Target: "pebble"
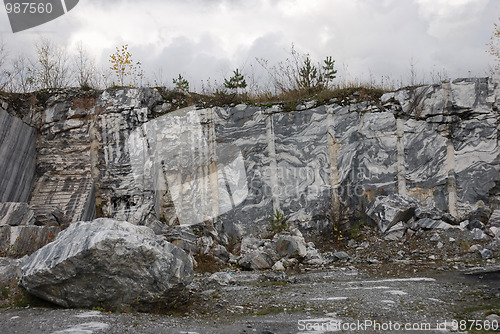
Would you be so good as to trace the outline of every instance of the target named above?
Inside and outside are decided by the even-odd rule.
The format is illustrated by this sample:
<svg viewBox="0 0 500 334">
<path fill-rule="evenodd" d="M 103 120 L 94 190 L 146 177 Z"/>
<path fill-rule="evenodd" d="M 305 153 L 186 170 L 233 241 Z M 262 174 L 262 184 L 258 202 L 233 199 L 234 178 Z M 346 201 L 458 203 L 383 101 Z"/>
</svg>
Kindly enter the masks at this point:
<svg viewBox="0 0 500 334">
<path fill-rule="evenodd" d="M 435 233 L 434 233 L 430 239 L 430 241 L 436 241 L 440 240 L 440 238 L 439 234 Z"/>
</svg>

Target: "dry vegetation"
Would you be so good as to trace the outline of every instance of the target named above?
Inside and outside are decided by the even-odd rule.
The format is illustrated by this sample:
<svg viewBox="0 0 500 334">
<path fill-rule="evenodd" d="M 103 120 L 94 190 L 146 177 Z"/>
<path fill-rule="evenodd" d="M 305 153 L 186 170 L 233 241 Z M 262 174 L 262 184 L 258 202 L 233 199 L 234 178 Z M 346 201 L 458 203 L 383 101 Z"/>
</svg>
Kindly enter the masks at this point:
<svg viewBox="0 0 500 334">
<path fill-rule="evenodd" d="M 321 104 L 335 98 L 340 101 L 355 95 L 360 100 L 377 98 L 384 91 L 392 90 L 397 87 L 386 78 L 376 85 L 374 81 L 362 83 L 358 80 L 348 81 L 344 78 L 337 78 L 334 59 L 330 55 L 320 62 L 316 62 L 307 54 L 300 54 L 292 45 L 289 58 L 273 64 L 264 58 L 257 59 L 244 71 L 235 68 L 231 77 L 213 81 L 209 78 L 201 81 L 201 89 L 197 91 L 190 90 L 190 83 L 180 74 L 172 80 L 170 86 L 160 79 L 161 73 L 154 73 L 149 75 L 142 70 L 140 61 L 134 58 L 127 45 L 117 47 L 115 52 L 109 56 L 109 65 L 100 68 L 80 43 L 75 54 L 69 54 L 66 49 L 45 38 L 41 38 L 35 42 L 36 55 L 32 57 L 22 54 L 11 54 L 4 43 L 0 42 L 0 93 L 28 93 L 73 88 L 91 91 L 122 87 L 157 87 L 163 95 L 176 95 L 183 96 L 182 100 L 189 104 L 218 105 L 225 105 L 243 102 L 261 105 L 283 104 L 286 109 L 291 108 L 305 100 L 315 99 Z"/>
<path fill-rule="evenodd" d="M 373 78 L 371 74 L 369 80 L 349 79 L 347 65 L 343 65 L 344 76 L 337 77 L 337 70 L 332 56 L 327 56 L 321 61 L 316 61 L 308 54 L 301 53 L 292 45 L 287 58 L 274 63 L 265 58 L 257 58 L 242 70 L 236 68 L 229 78 L 210 79 L 201 80 L 201 89 L 191 89 L 191 83 L 180 74 L 167 83 L 163 80 L 163 72 L 161 68 L 154 73 L 146 73 L 142 68 L 141 61 L 134 58 L 127 44 L 116 47 L 116 51 L 108 57 L 109 63 L 99 66 L 80 42 L 74 53 L 69 54 L 64 47 L 42 37 L 34 42 L 36 52 L 34 57 L 10 52 L 6 44 L 0 41 L 0 93 L 30 93 L 58 89 L 77 88 L 89 91 L 99 91 L 105 89 L 123 87 L 157 87 L 164 96 L 178 102 L 179 106 L 198 104 L 203 106 L 236 104 L 242 102 L 263 105 L 281 104 L 284 110 L 294 109 L 296 105 L 309 100 L 316 100 L 319 105 L 335 99 L 337 103 L 352 100 L 361 101 L 378 99 L 385 91 L 393 91 L 407 85 L 414 86 L 430 83 L 437 83 L 448 79 L 445 69 L 440 70 L 432 69 L 429 75 L 421 75 L 417 69 L 414 60 L 410 60 L 406 78 L 397 81 L 385 76 L 378 80 Z M 498 72 L 500 56 L 500 26 L 495 22 L 487 51 L 498 65 L 491 72 Z"/>
</svg>

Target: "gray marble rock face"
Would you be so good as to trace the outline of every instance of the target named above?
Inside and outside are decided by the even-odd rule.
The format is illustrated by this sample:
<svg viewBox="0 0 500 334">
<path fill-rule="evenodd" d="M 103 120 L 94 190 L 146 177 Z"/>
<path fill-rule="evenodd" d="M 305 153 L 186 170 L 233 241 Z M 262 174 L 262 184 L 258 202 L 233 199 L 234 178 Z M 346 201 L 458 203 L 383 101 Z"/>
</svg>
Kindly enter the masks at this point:
<svg viewBox="0 0 500 334">
<path fill-rule="evenodd" d="M 133 89 L 127 89 L 103 93 L 96 102 L 99 113 L 96 118 L 95 126 L 97 154 L 94 179 L 98 186 L 96 197 L 99 199 L 103 215 L 141 225 L 149 221 L 160 218 L 159 210 L 155 210 L 160 203 L 161 196 L 152 189 L 144 189 L 135 182 L 131 163 L 128 141 L 130 134 L 152 118 L 152 110 L 147 106 L 157 100 L 159 94 L 155 90 Z"/>
<path fill-rule="evenodd" d="M 0 203 L 0 226 L 12 226 L 29 225 L 33 225 L 35 222 L 34 212 L 29 207 L 27 203 L 20 203 L 10 202 L 8 203 Z"/>
<path fill-rule="evenodd" d="M 425 203 L 443 210 L 448 210 L 448 199 L 446 198 L 448 173 L 446 162 L 447 154 L 447 139 L 436 131 L 435 126 L 424 121 L 419 121 L 411 119 L 404 122 L 404 133 L 403 137 L 404 145 L 404 160 L 405 178 L 407 186 L 407 193 Z"/>
<path fill-rule="evenodd" d="M 327 129 L 327 115 L 324 108 L 316 108 L 309 110 L 277 114 L 273 114 L 271 127 L 272 133 L 270 134 L 274 139 L 275 153 L 270 148 L 270 182 L 273 198 L 273 208 L 278 208 L 282 210 L 290 221 L 302 222 L 312 217 L 315 213 L 324 209 L 325 202 L 329 202 L 331 197 L 329 170 L 329 165 Z M 276 172 L 276 179 L 273 183 L 273 168 Z"/>
<path fill-rule="evenodd" d="M 488 114 L 484 115 L 477 115 L 472 119 L 465 120 L 459 123 L 452 131 L 455 154 L 455 169 L 457 184 L 458 208 L 468 210 L 468 204 L 479 201 L 488 202 L 488 194 L 487 189 L 492 189 L 495 185 L 495 180 L 498 180 L 500 176 L 498 168 L 499 160 L 498 152 L 499 152 L 498 142 L 497 117 L 493 114 Z"/>
<path fill-rule="evenodd" d="M 29 198 L 32 186 L 35 176 L 36 154 L 35 141 L 36 133 L 36 129 L 24 123 L 20 119 L 10 115 L 0 107 L 0 202 L 26 202 Z"/>
<path fill-rule="evenodd" d="M 30 206 L 37 208 L 37 225 L 49 225 L 70 224 L 81 220 L 92 219 L 95 213 L 94 188 L 94 181 L 91 175 L 91 155 L 92 147 L 90 138 L 91 118 L 95 103 L 94 99 L 81 92 L 78 94 L 70 90 L 66 91 L 58 91 L 48 98 L 37 114 L 40 121 L 36 143 L 37 154 L 36 169 L 36 177 L 29 201 Z"/>
<path fill-rule="evenodd" d="M 193 275 L 192 263 L 187 254 L 155 234 L 149 228 L 109 219 L 98 219 L 91 222 L 79 222 L 72 225 L 58 235 L 55 241 L 40 249 L 24 261 L 22 269 L 21 285 L 34 295 L 65 307 L 87 307 L 100 306 L 109 309 L 126 309 L 150 305 L 157 303 L 169 303 L 176 293 L 192 280 Z"/>
<path fill-rule="evenodd" d="M 298 111 L 284 112 L 280 106 L 266 107 L 243 105 L 199 109 L 195 106 L 163 114 L 166 101 L 156 89 L 125 89 L 104 91 L 83 109 L 68 102 L 63 94 L 50 100 L 40 116 L 42 141 L 37 143 L 39 175 L 29 204 L 59 206 L 63 211 L 66 219 L 71 222 L 93 217 L 95 207 L 100 215 L 142 225 L 160 221 L 183 225 L 198 224 L 206 220 L 217 220 L 244 234 L 262 234 L 269 225 L 269 218 L 278 210 L 284 214 L 289 222 L 301 226 L 315 226 L 314 221 L 338 220 L 344 216 L 359 219 L 378 196 L 397 195 L 414 199 L 422 206 L 434 207 L 450 215 L 442 219 L 448 222 L 465 216 L 481 203 L 490 206 L 500 183 L 498 137 L 498 83 L 484 78 L 459 80 L 386 93 L 380 100 L 341 106 L 334 103 L 316 107 L 316 103 L 305 103 Z M 3 124 L 16 122 L 3 113 Z M 10 185 L 9 193 L 24 192 Z M 9 143 L 18 142 L 9 131 Z"/>
<path fill-rule="evenodd" d="M 223 220 L 230 220 L 241 226 L 247 231 L 265 223 L 273 211 L 274 202 L 278 200 L 277 196 L 273 196 L 273 185 L 277 187 L 277 163 L 275 155 L 275 144 L 271 140 L 273 114 L 265 114 L 262 109 L 249 106 L 238 106 L 233 108 L 224 109 L 220 108 L 215 108 L 216 121 L 214 127 L 216 139 L 224 143 L 232 143 L 240 150 L 243 157 L 247 181 L 246 186 L 248 190 L 248 194 L 239 207 L 219 216 Z"/>
<path fill-rule="evenodd" d="M 290 221 L 302 222 L 312 216 L 315 211 L 321 211 L 325 202 L 329 202 L 330 194 L 329 184 L 326 127 L 326 115 L 323 109 L 314 109 L 300 112 L 257 114 L 256 118 L 260 116 L 259 125 L 261 133 L 259 137 L 262 149 L 252 147 L 253 139 L 247 135 L 242 138 L 236 140 L 236 145 L 244 145 L 242 151 L 251 168 L 248 172 L 249 195 L 246 201 L 247 207 L 241 211 L 241 222 L 245 221 L 243 217 L 254 214 L 252 208 L 258 208 L 256 213 L 260 216 L 255 221 L 263 222 L 278 209 L 284 213 Z M 230 132 L 231 122 L 228 127 L 222 133 Z M 229 139 L 234 135 L 230 134 L 224 136 Z M 244 127 L 237 132 L 244 131 Z"/>
<path fill-rule="evenodd" d="M 493 110 L 496 93 L 493 82 L 482 79 L 472 79 L 399 91 L 383 97 L 384 108 L 368 102 L 342 107 L 334 104 L 298 111 L 282 112 L 279 107 L 266 108 L 246 105 L 196 110 L 192 108 L 168 114 L 164 117 L 153 120 L 150 105 L 160 97 L 145 90 L 126 90 L 103 94 L 98 103 L 104 111 L 99 115 L 99 130 L 104 159 L 101 188 L 107 197 L 107 214 L 136 222 L 164 213 L 185 225 L 217 217 L 222 221 L 240 226 L 248 233 L 259 231 L 278 208 L 290 221 L 305 225 L 314 217 L 323 216 L 335 206 L 363 212 L 376 196 L 395 194 L 414 198 L 424 205 L 429 205 L 458 217 L 472 210 L 478 201 L 488 202 L 489 191 L 500 178 L 498 167 L 496 114 Z M 138 186 L 137 175 L 143 177 Z M 141 145 L 130 145 L 130 140 Z M 135 173 L 137 165 L 142 172 Z"/>
<path fill-rule="evenodd" d="M 333 119 L 330 131 L 333 135 L 335 142 L 339 144 L 337 169 L 339 177 L 338 184 L 341 199 L 350 207 L 356 207 L 362 204 L 363 198 L 366 193 L 383 194 L 389 194 L 394 193 L 397 186 L 396 179 L 397 171 L 397 152 L 396 119 L 392 113 L 382 112 L 362 114 L 355 112 L 344 114 L 332 114 Z"/>
</svg>

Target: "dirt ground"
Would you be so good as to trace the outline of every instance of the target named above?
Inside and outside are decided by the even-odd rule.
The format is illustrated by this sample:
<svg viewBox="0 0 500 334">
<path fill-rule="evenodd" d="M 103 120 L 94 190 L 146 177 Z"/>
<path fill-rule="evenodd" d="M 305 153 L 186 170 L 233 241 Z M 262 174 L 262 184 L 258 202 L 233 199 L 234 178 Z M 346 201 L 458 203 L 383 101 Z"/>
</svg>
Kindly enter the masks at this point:
<svg viewBox="0 0 500 334">
<path fill-rule="evenodd" d="M 440 232 L 437 238 L 432 232 L 407 240 L 386 242 L 367 232 L 360 240 L 343 249 L 351 258 L 347 262 L 339 261 L 318 267 L 299 266 L 286 272 L 265 271 L 261 272 L 240 271 L 236 268 L 225 268 L 223 277 L 232 278 L 228 281 L 210 279 L 211 273 L 198 273 L 190 287 L 192 297 L 189 304 L 169 314 L 126 313 L 117 311 L 78 309 L 63 309 L 30 300 L 0 309 L 0 333 L 80 333 L 84 334 L 101 333 L 189 333 L 193 334 L 246 333 L 274 334 L 283 333 L 437 333 L 450 332 L 473 333 L 500 333 L 500 259 L 484 259 L 476 252 L 469 250 L 477 241 L 465 239 L 454 231 Z"/>
<path fill-rule="evenodd" d="M 370 267 L 345 265 L 293 274 L 275 273 L 233 272 L 234 283 L 223 285 L 208 279 L 208 275 L 197 275 L 193 288 L 199 292 L 189 309 L 170 315 L 159 315 L 139 313 L 123 313 L 88 310 L 30 307 L 0 309 L 0 333 L 9 333 L 187 333 L 209 334 L 214 333 L 334 333 L 339 325 L 346 326 L 341 332 L 350 333 L 398 332 L 443 333 L 435 328 L 444 328 L 448 331 L 453 331 L 453 321 L 469 320 L 461 332 L 479 333 L 479 325 L 494 327 L 500 319 L 494 315 L 500 315 L 500 273 L 469 275 L 456 271 L 419 271 L 416 267 L 413 275 L 374 275 Z M 405 331 L 395 326 L 408 326 L 413 329 L 426 329 L 423 331 Z"/>
</svg>

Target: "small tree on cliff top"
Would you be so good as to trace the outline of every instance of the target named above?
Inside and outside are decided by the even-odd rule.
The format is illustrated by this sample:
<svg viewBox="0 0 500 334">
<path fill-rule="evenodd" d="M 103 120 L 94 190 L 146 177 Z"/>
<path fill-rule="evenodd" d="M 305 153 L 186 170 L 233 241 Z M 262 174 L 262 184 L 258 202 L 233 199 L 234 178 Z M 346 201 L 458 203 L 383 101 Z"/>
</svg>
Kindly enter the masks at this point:
<svg viewBox="0 0 500 334">
<path fill-rule="evenodd" d="M 310 92 L 320 91 L 328 87 L 331 81 L 337 76 L 334 75 L 338 72 L 334 68 L 335 61 L 331 57 L 327 57 L 324 61 L 323 66 L 319 66 L 313 65 L 309 56 L 307 56 L 304 61 L 302 65 L 298 70 L 297 85 L 300 89 L 308 90 Z"/>
<path fill-rule="evenodd" d="M 224 82 L 224 86 L 229 89 L 234 90 L 235 90 L 238 95 L 238 93 L 239 88 L 243 89 L 247 87 L 247 84 L 245 80 L 243 75 L 240 73 L 238 69 L 236 69 L 233 73 L 233 75 L 229 80 L 225 79 Z"/>
<path fill-rule="evenodd" d="M 175 78 L 174 77 L 173 82 L 176 88 L 177 89 L 183 92 L 187 93 L 189 90 L 189 83 L 180 73 L 177 79 Z"/>
<path fill-rule="evenodd" d="M 257 58 L 257 62 L 267 71 L 277 92 L 283 94 L 294 92 L 304 92 L 308 94 L 313 94 L 329 87 L 331 83 L 336 77 L 337 72 L 334 68 L 335 62 L 331 56 L 326 57 L 322 63 L 318 62 L 314 62 L 308 54 L 302 54 L 298 52 L 292 43 L 290 55 L 286 60 L 280 62 L 275 65 L 269 65 L 267 60 L 262 58 Z"/>
<path fill-rule="evenodd" d="M 111 64 L 110 68 L 115 74 L 118 80 L 119 86 L 124 86 L 127 78 L 135 75 L 137 68 L 132 59 L 132 55 L 128 50 L 128 45 L 126 44 L 120 48 L 116 47 L 116 52 L 111 55 L 109 60 Z M 137 66 L 141 65 L 138 61 Z M 132 85 L 131 81 L 128 85 Z"/>
</svg>

